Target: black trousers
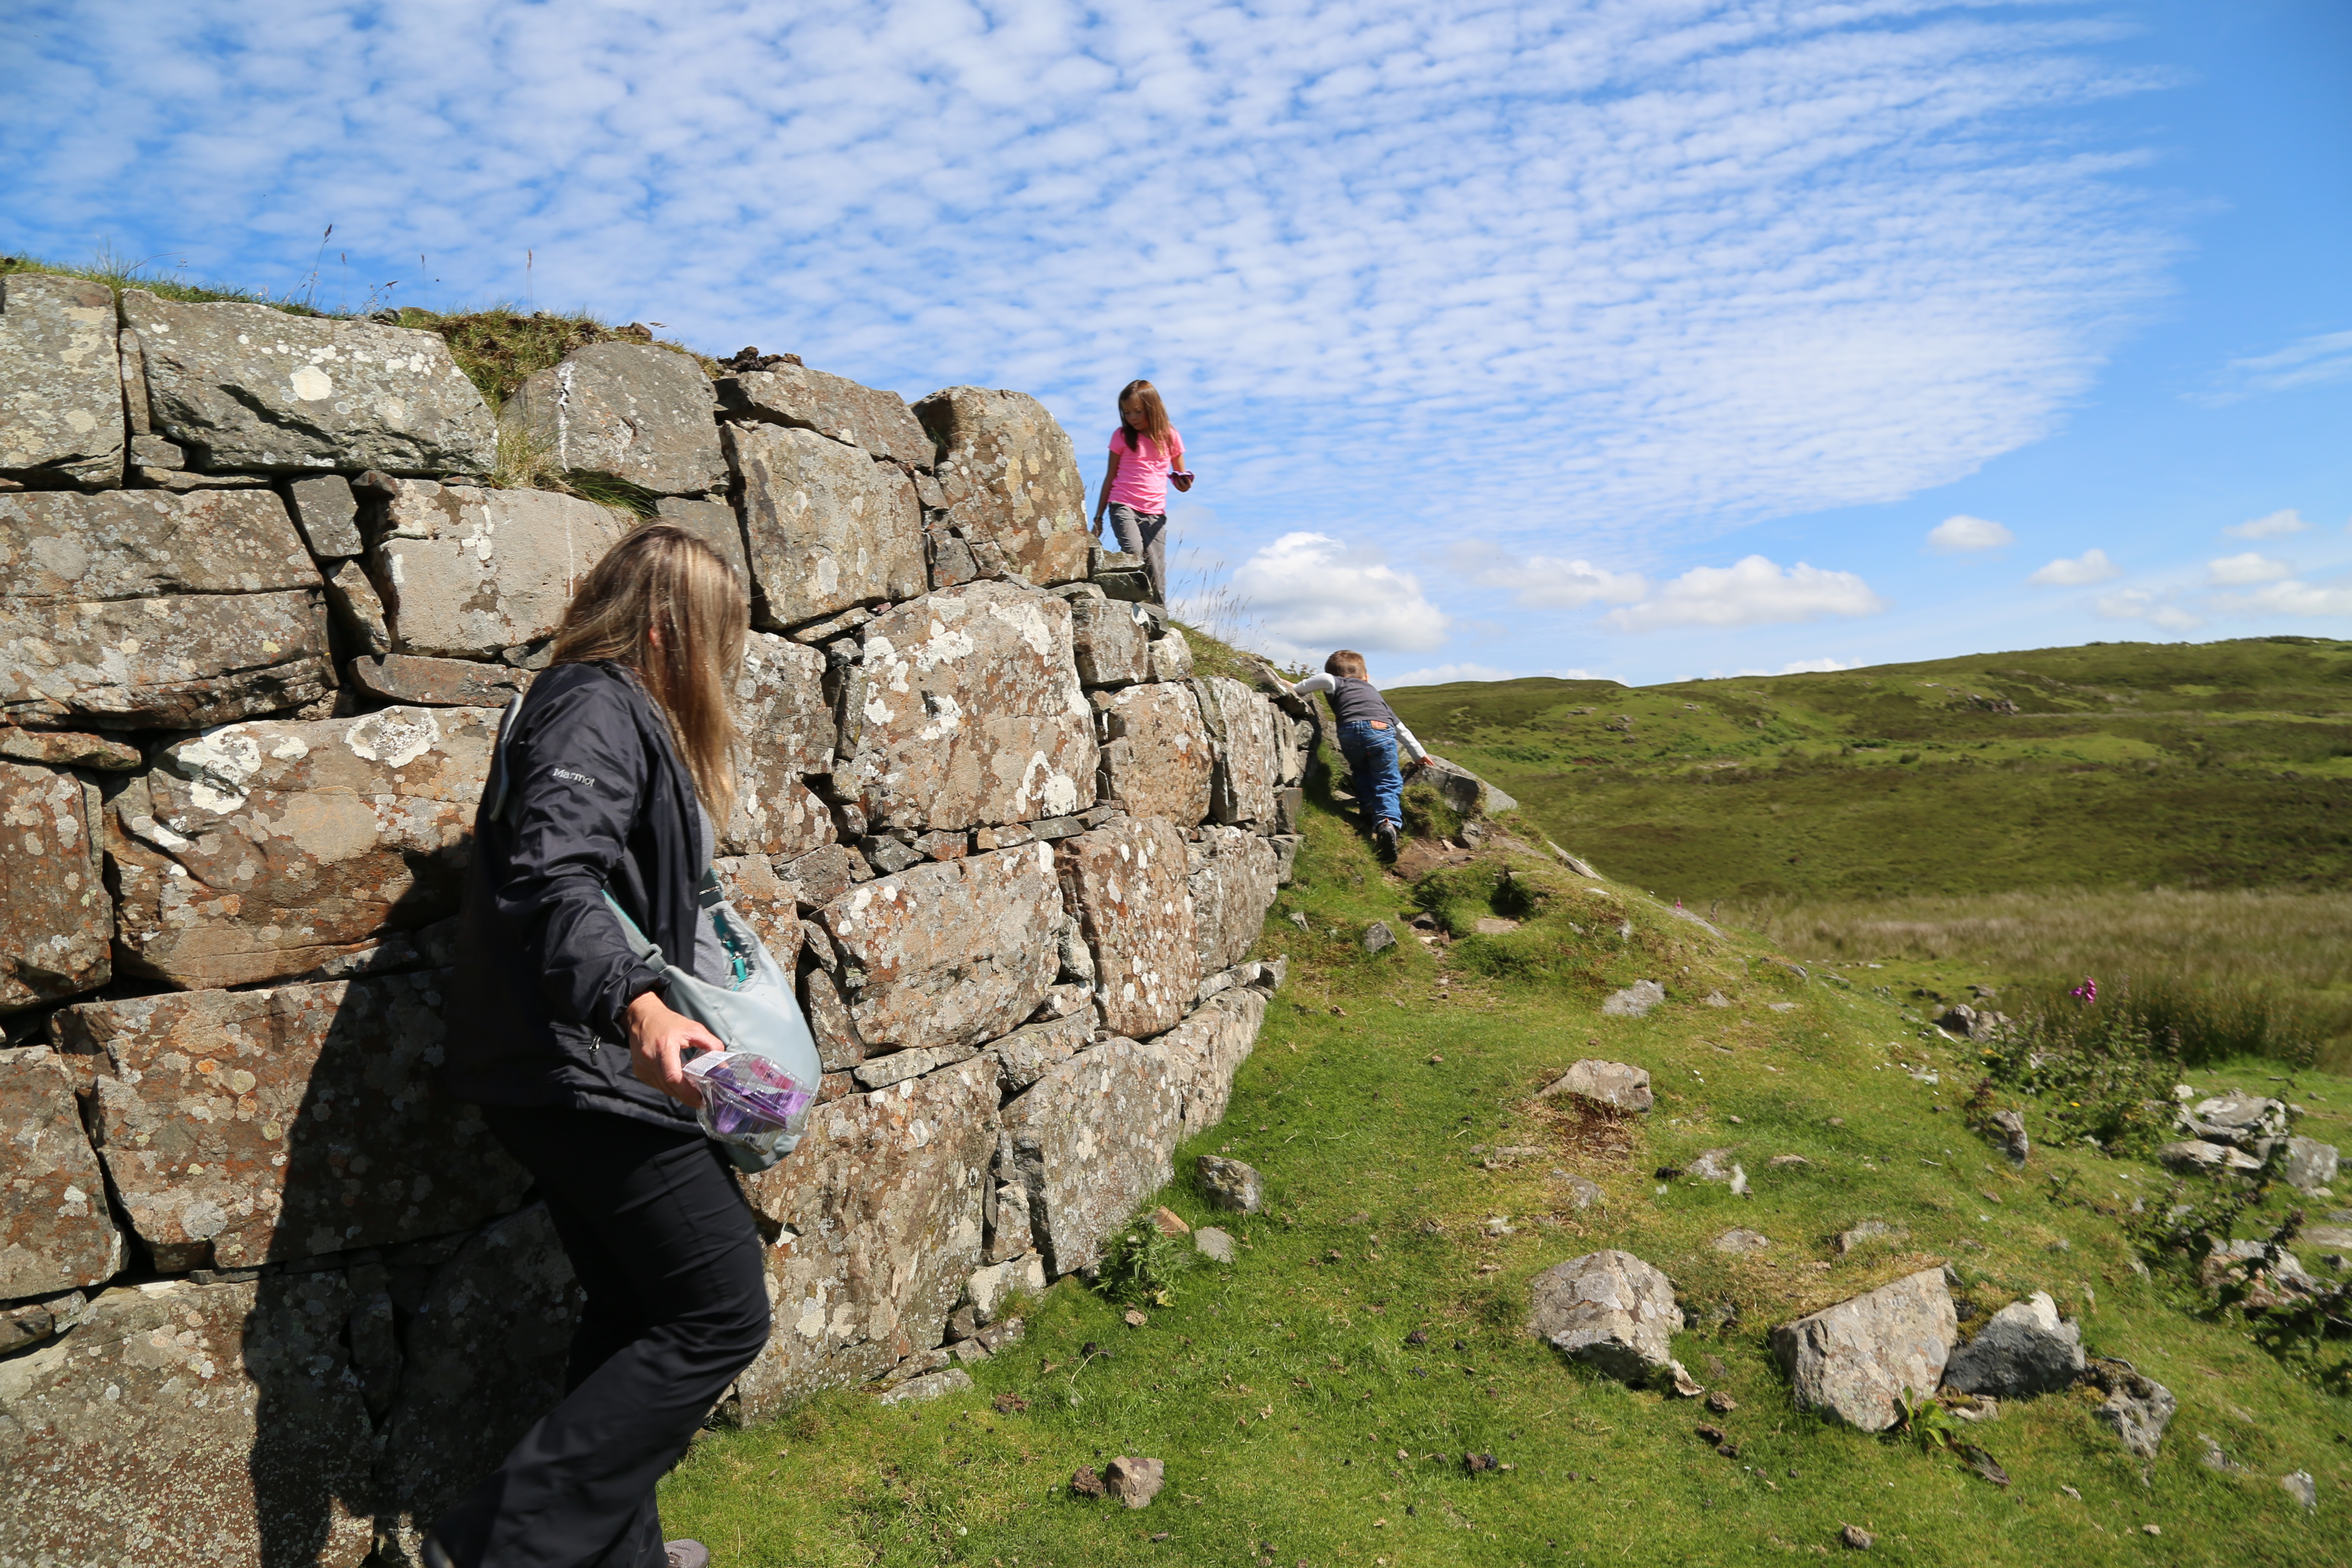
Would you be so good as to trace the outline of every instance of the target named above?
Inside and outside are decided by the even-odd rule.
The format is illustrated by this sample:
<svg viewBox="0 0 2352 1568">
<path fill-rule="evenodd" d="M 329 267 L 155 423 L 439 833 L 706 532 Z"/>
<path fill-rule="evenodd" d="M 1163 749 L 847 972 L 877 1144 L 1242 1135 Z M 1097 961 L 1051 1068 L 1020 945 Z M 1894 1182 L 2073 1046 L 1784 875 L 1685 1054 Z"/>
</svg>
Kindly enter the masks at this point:
<svg viewBox="0 0 2352 1568">
<path fill-rule="evenodd" d="M 485 1107 L 485 1119 L 499 1140 L 532 1175 L 587 1299 L 571 1350 L 564 1400 L 523 1436 L 496 1472 L 455 1505 L 432 1529 L 457 1568 L 665 1568 L 667 1561 L 654 1489 L 684 1452 L 717 1399 L 766 1342 L 770 1321 L 760 1239 L 748 1205 L 723 1157 L 698 1131 L 675 1131 L 611 1114 L 568 1110 Z"/>
</svg>

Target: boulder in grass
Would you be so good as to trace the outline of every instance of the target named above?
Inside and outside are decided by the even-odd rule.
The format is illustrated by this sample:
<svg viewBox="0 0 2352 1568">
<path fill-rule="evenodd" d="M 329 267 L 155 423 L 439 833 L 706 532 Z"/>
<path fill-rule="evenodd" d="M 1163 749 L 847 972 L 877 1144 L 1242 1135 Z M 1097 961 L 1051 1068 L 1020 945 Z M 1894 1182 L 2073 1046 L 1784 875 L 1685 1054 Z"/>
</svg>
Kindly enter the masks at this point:
<svg viewBox="0 0 2352 1568">
<path fill-rule="evenodd" d="M 1902 1397 L 1928 1395 L 1939 1385 L 1957 1331 L 1957 1315 L 1941 1269 L 1928 1269 L 1777 1328 L 1770 1334 L 1770 1345 L 1801 1406 L 1826 1410 L 1863 1431 L 1884 1431 L 1899 1419 Z"/>
<path fill-rule="evenodd" d="M 2001 1309 L 1978 1335 L 1952 1355 L 1945 1368 L 1945 1384 L 1962 1392 L 2008 1398 L 2057 1391 L 2070 1386 L 2085 1368 L 2079 1325 L 2061 1321 L 2050 1294 L 2037 1290 L 2030 1299 Z"/>
<path fill-rule="evenodd" d="M 2336 1180 L 2339 1167 L 2339 1154 L 2336 1147 L 2307 1137 L 2290 1137 L 2285 1175 L 2289 1184 L 2303 1192 L 2310 1193 L 2329 1185 Z"/>
<path fill-rule="evenodd" d="M 1432 756 L 1412 776 L 1410 783 L 1431 785 L 1457 814 L 1466 818 L 1489 817 L 1517 809 L 1517 801 L 1463 766 Z"/>
<path fill-rule="evenodd" d="M 1637 1386 L 1671 1363 L 1671 1335 L 1683 1323 L 1671 1280 L 1661 1271 L 1629 1252 L 1609 1248 L 1570 1259 L 1539 1274 L 1532 1283 L 1530 1329 L 1572 1359 L 1587 1363 L 1618 1381 Z"/>
<path fill-rule="evenodd" d="M 2115 1433 L 2126 1449 L 2144 1460 L 2154 1460 L 2168 1424 L 2178 1409 L 2178 1400 L 2168 1389 L 2120 1361 L 2093 1362 L 2087 1371 L 2088 1379 L 2107 1394 L 2105 1401 L 2093 1412 L 2093 1418 Z"/>
<path fill-rule="evenodd" d="M 1540 1092 L 1539 1100 L 1567 1094 L 1622 1110 L 1646 1112 L 1655 1104 L 1647 1070 L 1622 1063 L 1585 1058 L 1573 1064 L 1569 1071 Z"/>
<path fill-rule="evenodd" d="M 1612 994 L 1603 1002 L 1601 1010 L 1605 1016 L 1643 1017 L 1667 999 L 1663 986 L 1652 980 L 1640 980 L 1631 986 Z"/>
<path fill-rule="evenodd" d="M 2240 1148 L 2259 1158 L 2267 1154 L 2272 1141 L 2285 1135 L 2288 1119 L 2286 1105 L 2276 1099 L 2235 1092 L 2209 1098 L 2182 1111 L 2180 1118 L 2182 1128 L 2199 1139 Z"/>
<path fill-rule="evenodd" d="M 1196 1168 L 1202 1190 L 1213 1206 L 1250 1215 L 1259 1212 L 1263 1205 L 1263 1182 L 1259 1173 L 1253 1167 L 1240 1161 L 1211 1155 L 1199 1156 Z"/>
</svg>

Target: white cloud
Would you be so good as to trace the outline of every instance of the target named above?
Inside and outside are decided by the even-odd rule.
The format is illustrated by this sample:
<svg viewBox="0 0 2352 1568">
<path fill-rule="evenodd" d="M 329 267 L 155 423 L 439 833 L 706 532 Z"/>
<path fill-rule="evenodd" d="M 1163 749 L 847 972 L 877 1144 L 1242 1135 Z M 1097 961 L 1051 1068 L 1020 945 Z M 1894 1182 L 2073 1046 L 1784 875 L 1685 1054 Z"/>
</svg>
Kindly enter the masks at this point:
<svg viewBox="0 0 2352 1568">
<path fill-rule="evenodd" d="M 2031 574 L 2027 581 L 2034 584 L 2059 586 L 2082 586 L 2113 579 L 2121 574 L 2121 568 L 2111 562 L 2103 550 L 2095 548 L 2075 558 L 2057 558 Z"/>
<path fill-rule="evenodd" d="M 1728 568 L 1696 567 L 1665 583 L 1645 601 L 1610 613 L 1606 620 L 1620 630 L 1641 631 L 1687 626 L 1730 627 L 1808 621 L 1831 616 L 1855 616 L 1878 613 L 1890 606 L 1853 573 L 1822 570 L 1802 563 L 1785 570 L 1761 555 L 1749 555 Z"/>
<path fill-rule="evenodd" d="M 2148 205 L 2122 147 L 2084 110 L 2159 81 L 2106 49 L 2112 28 L 2020 7 L 1924 1 L 1595 0 L 1432 6 L 1409 0 L 1127 0 L 590 3 L 448 0 L 344 7 L 279 0 L 18 0 L 0 93 L 9 246 L 72 259 L 93 241 L 263 289 L 300 288 L 327 221 L 357 280 L 401 279 L 395 299 L 439 306 L 496 299 L 661 320 L 686 341 L 724 353 L 749 342 L 914 395 L 957 382 L 1033 390 L 1098 449 L 1118 384 L 1143 373 L 1167 392 L 1213 501 L 1312 526 L 1351 516 L 1398 547 L 1441 518 L 1481 515 L 1491 531 L 1554 530 L 1569 496 L 1589 550 L 1716 536 L 1759 517 L 1901 498 L 2049 434 L 2167 282 L 2180 220 Z M 320 298 L 357 306 L 364 292 L 329 249 Z"/>
<path fill-rule="evenodd" d="M 2207 567 L 2210 582 L 2216 585 L 2231 586 L 2260 584 L 2292 577 L 2295 569 L 2286 563 L 2249 552 L 2235 556 L 2210 561 Z"/>
<path fill-rule="evenodd" d="M 2225 537 L 2251 540 L 2260 540 L 2288 536 L 2307 531 L 2315 525 L 2302 519 L 2297 509 L 2285 509 L 2224 528 L 2221 531 Z"/>
<path fill-rule="evenodd" d="M 2217 606 L 2234 612 L 2306 616 L 2352 616 L 2352 583 L 2324 586 L 2298 582 L 2282 582 L 2266 585 L 2248 594 L 2230 596 L 2217 601 Z"/>
<path fill-rule="evenodd" d="M 1631 603 L 1643 596 L 1649 584 L 1639 574 L 1612 572 L 1581 560 L 1540 555 L 1516 557 L 1490 544 L 1465 542 L 1449 551 L 1449 562 L 1458 570 L 1483 585 L 1510 589 L 1518 605 L 1533 608 L 1580 608 L 1595 602 Z"/>
<path fill-rule="evenodd" d="M 2100 596 L 2094 606 L 2095 615 L 2106 619 L 2143 619 L 2162 629 L 2176 631 L 2192 630 L 2205 624 L 2201 617 L 2146 590 L 2128 588 Z"/>
<path fill-rule="evenodd" d="M 2231 361 L 2221 374 L 2217 390 L 2201 400 L 2222 405 L 2263 394 L 2288 391 L 2331 383 L 2352 375 L 2352 331 L 2314 334 L 2268 354 Z"/>
<path fill-rule="evenodd" d="M 2015 536 L 2011 530 L 1999 522 L 1961 514 L 1946 519 L 1927 534 L 1928 548 L 1937 553 L 1945 554 L 2000 548 L 2014 542 Z"/>
<path fill-rule="evenodd" d="M 1825 658 L 1818 659 L 1796 661 L 1784 665 L 1777 673 L 1781 675 L 1835 672 L 1860 668 L 1858 664 L 1842 662 L 1834 658 Z"/>
<path fill-rule="evenodd" d="M 1417 580 L 1383 563 L 1375 553 L 1351 550 L 1328 534 L 1294 531 L 1257 552 L 1233 573 L 1228 586 L 1264 631 L 1267 652 L 1318 667 L 1329 651 L 1344 647 L 1364 651 L 1423 651 L 1442 645 L 1451 621 L 1423 595 Z"/>
</svg>

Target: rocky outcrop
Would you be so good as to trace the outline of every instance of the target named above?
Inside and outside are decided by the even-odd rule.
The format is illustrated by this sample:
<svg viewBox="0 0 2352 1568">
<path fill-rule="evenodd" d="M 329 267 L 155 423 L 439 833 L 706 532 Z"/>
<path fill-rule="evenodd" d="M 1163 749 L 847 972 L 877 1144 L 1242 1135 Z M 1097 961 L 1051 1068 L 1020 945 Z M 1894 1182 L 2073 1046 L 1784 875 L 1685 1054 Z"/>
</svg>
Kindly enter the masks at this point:
<svg viewBox="0 0 2352 1568">
<path fill-rule="evenodd" d="M 2339 1152 L 2336 1146 L 2302 1136 L 2289 1138 L 2289 1149 L 2284 1175 L 2289 1184 L 2303 1192 L 2312 1193 L 2330 1185 L 2336 1178 L 2339 1168 Z"/>
<path fill-rule="evenodd" d="M 422 481 L 401 481 L 390 500 L 373 551 L 372 575 L 383 598 L 394 653 L 494 660 L 505 650 L 541 643 L 552 635 L 578 584 L 601 555 L 629 531 L 614 510 L 574 497 L 538 490 L 496 490 Z"/>
<path fill-rule="evenodd" d="M 1107 1026 L 1115 1033 L 1147 1037 L 1174 1026 L 1190 1007 L 1202 978 L 1199 942 L 1190 890 L 1188 846 L 1171 824 L 1159 818 L 1126 818 L 1058 843 L 1055 848 L 1064 900 L 1077 914 L 1097 970 L 1098 996 Z"/>
<path fill-rule="evenodd" d="M 829 903 L 819 918 L 846 959 L 861 972 L 851 1012 L 867 1051 L 978 1045 L 1012 1031 L 1033 1013 L 1055 978 L 1057 961 L 1054 937 L 1064 918 L 1051 853 L 1042 843 L 991 854 L 928 864 L 858 885 Z"/>
<path fill-rule="evenodd" d="M 1901 1398 L 1927 1396 L 1939 1385 L 1957 1331 L 1958 1318 L 1941 1270 L 1929 1268 L 1770 1331 L 1770 1345 L 1801 1406 L 1826 1410 L 1863 1431 L 1884 1431 L 1899 1418 Z"/>
<path fill-rule="evenodd" d="M 1431 785 L 1454 812 L 1465 817 L 1494 816 L 1517 809 L 1517 801 L 1465 768 L 1446 760 L 1432 757 L 1411 776 L 1411 784 Z"/>
<path fill-rule="evenodd" d="M 862 660 L 844 705 L 843 760 L 835 779 L 872 827 L 958 830 L 990 823 L 1024 823 L 1081 812 L 1094 804 L 1097 752 L 1089 708 L 1075 677 L 1067 605 L 1008 584 L 981 583 L 932 594 L 878 616 L 866 628 Z"/>
<path fill-rule="evenodd" d="M 8 1463 L 0 1482 L 0 1562 L 89 1568 L 175 1568 L 186 1563 L 272 1564 L 292 1562 L 355 1568 L 371 1551 L 370 1421 L 340 1332 L 351 1311 L 350 1289 L 340 1270 L 274 1280 L 203 1285 L 167 1279 L 100 1294 L 69 1335 L 0 1363 L 0 1435 Z"/>
<path fill-rule="evenodd" d="M 245 991 L 217 991 L 79 1005 L 61 1014 L 57 1030 L 63 1049 L 84 1059 L 93 1131 L 110 1181 L 138 1238 L 163 1268 L 244 1268 L 390 1244 L 454 1231 L 513 1207 L 529 1182 L 493 1141 L 477 1109 L 436 1094 L 426 1071 L 444 1038 L 437 972 Z"/>
<path fill-rule="evenodd" d="M 1068 437 L 1038 401 L 1021 393 L 958 385 L 934 394 L 912 405 L 938 452 L 936 470 L 950 521 L 965 540 L 996 547 L 1013 570 L 1033 585 L 1043 587 L 1087 577 L 1091 546 L 1085 513 L 1086 490 Z"/>
<path fill-rule="evenodd" d="M 726 416 L 743 423 L 767 423 L 810 430 L 841 444 L 911 468 L 929 469 L 934 457 L 932 439 L 897 393 L 865 386 L 835 374 L 784 363 L 764 372 L 750 372 L 719 380 L 716 389 Z"/>
<path fill-rule="evenodd" d="M 696 495 L 725 488 L 728 471 L 712 416 L 716 399 L 711 383 L 693 359 L 672 349 L 623 341 L 606 341 L 573 350 L 561 363 L 526 378 L 499 411 L 500 423 L 551 458 L 560 470 L 616 480 L 660 495 Z"/>
<path fill-rule="evenodd" d="M 2011 1398 L 2063 1390 L 2072 1385 L 2086 1366 L 2078 1324 L 2061 1321 L 2053 1300 L 2047 1292 L 2036 1291 L 2030 1299 L 2000 1309 L 1976 1336 L 1952 1354 L 1944 1370 L 1945 1384 L 1966 1393 Z"/>
<path fill-rule="evenodd" d="M 37 272 L 0 275 L 0 478 L 22 482 L 100 488 L 122 483 L 126 441 L 113 297 L 106 284 Z"/>
<path fill-rule="evenodd" d="M 1585 1059 L 1575 1062 L 1565 1074 L 1539 1092 L 1539 1100 L 1567 1094 L 1622 1110 L 1646 1113 L 1655 1103 L 1648 1071 L 1627 1064 L 1594 1059 Z"/>
<path fill-rule="evenodd" d="M 928 584 L 920 510 L 912 482 L 903 471 L 810 430 L 771 425 L 730 425 L 722 431 L 724 446 L 740 496 L 754 596 L 755 625 L 779 631 L 860 605 L 909 599 L 923 594 Z"/>
<path fill-rule="evenodd" d="M 1671 1337 L 1683 1321 L 1671 1282 L 1663 1272 L 1627 1251 L 1608 1249 L 1575 1258 L 1538 1274 L 1531 1284 L 1530 1330 L 1567 1355 L 1622 1382 L 1639 1384 L 1672 1363 Z"/>
<path fill-rule="evenodd" d="M 746 1416 L 768 1415 L 810 1391 L 861 1382 L 940 1342 L 944 1321 L 981 1259 L 983 1186 L 996 1144 L 994 1075 L 975 1059 L 869 1094 L 848 1096 L 818 1108 L 794 1156 L 747 1184 L 756 1210 L 779 1231 L 769 1255 L 770 1293 L 775 1325 L 768 1349 L 738 1381 Z"/>
<path fill-rule="evenodd" d="M 102 820 L 98 785 L 62 769 L 0 762 L 0 928 L 12 937 L 0 951 L 0 1013 L 12 1012 L 96 988 L 110 979 L 114 911 L 105 886 L 98 830 Z"/>
<path fill-rule="evenodd" d="M 355 720 L 261 721 L 225 727 L 163 748 L 153 765 L 112 799 L 106 847 L 118 885 L 123 966 L 182 987 L 253 984 L 300 975 L 457 912 L 465 848 L 488 770 L 499 716 L 495 710 L 393 708 Z"/>
<path fill-rule="evenodd" d="M 0 1051 L 0 1148 L 6 1151 L 7 1181 L 0 1184 L 0 1301 L 44 1296 L 101 1284 L 121 1270 L 125 1259 L 122 1241 L 110 1211 L 99 1160 L 83 1135 L 69 1074 L 53 1051 L 37 1047 Z"/>
<path fill-rule="evenodd" d="M 0 718 L 48 725 L 78 718 L 112 727 L 191 728 L 310 701 L 332 689 L 320 576 L 275 493 L 250 491 L 116 491 L 87 496 L 56 491 L 0 496 Z"/>
<path fill-rule="evenodd" d="M 496 434 L 490 411 L 438 334 L 361 321 L 297 316 L 264 306 L 236 303 L 181 303 L 131 289 L 121 295 L 121 317 L 139 340 L 153 430 L 189 451 L 198 468 L 269 472 L 333 469 L 350 474 L 372 469 L 393 475 L 487 473 L 496 458 Z"/>
</svg>

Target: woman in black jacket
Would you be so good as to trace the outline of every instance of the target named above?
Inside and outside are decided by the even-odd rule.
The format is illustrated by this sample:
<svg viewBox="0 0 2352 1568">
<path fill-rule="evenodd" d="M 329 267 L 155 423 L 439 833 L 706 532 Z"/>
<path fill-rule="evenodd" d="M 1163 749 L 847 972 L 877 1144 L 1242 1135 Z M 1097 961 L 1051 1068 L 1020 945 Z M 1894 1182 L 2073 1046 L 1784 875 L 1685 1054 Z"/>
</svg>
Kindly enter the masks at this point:
<svg viewBox="0 0 2352 1568">
<path fill-rule="evenodd" d="M 695 895 L 734 791 L 727 688 L 743 656 L 748 602 L 733 570 L 704 544 L 673 525 L 640 528 L 591 569 L 554 639 L 553 658 L 514 717 L 478 816 L 448 1022 L 445 1087 L 482 1107 L 492 1131 L 533 1177 L 586 1296 L 560 1404 L 524 1435 L 499 1469 L 436 1521 L 424 1547 L 427 1568 L 700 1568 L 709 1555 L 697 1542 L 663 1541 L 654 1493 L 719 1395 L 764 1345 L 770 1321 L 758 1232 L 728 1165 L 692 1115 L 700 1100 L 681 1058 L 720 1042 L 662 1002 L 655 969 L 630 951 L 614 903 L 664 952 L 706 979 L 724 979 L 724 960 Z"/>
</svg>

